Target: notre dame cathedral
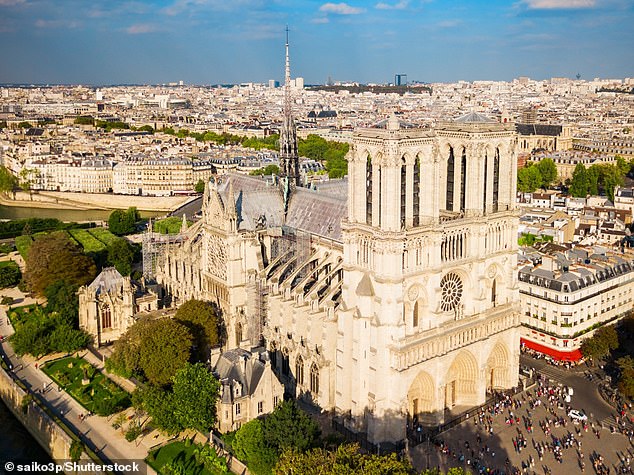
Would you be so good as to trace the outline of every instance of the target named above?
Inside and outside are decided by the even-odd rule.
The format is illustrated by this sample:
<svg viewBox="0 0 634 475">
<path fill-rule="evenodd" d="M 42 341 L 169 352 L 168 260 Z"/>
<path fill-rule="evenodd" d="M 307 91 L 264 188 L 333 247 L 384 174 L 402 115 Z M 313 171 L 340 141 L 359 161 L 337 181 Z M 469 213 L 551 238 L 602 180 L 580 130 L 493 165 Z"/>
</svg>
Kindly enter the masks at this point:
<svg viewBox="0 0 634 475">
<path fill-rule="evenodd" d="M 488 390 L 511 388 L 518 383 L 519 345 L 519 299 L 516 266 L 518 213 L 515 206 L 517 137 L 513 127 L 474 112 L 430 129 L 407 128 L 394 116 L 371 128 L 356 130 L 348 157 L 348 180 L 327 182 L 314 189 L 300 187 L 296 132 L 291 112 L 287 42 L 285 115 L 280 138 L 280 176 L 276 181 L 235 174 L 220 176 L 205 187 L 201 220 L 182 233 L 182 238 L 167 247 L 155 270 L 156 279 L 175 305 L 192 298 L 214 301 L 220 307 L 227 331 L 226 349 L 264 346 L 270 351 L 272 366 L 290 395 L 303 398 L 343 419 L 350 429 L 366 433 L 371 443 L 404 440 L 408 421 L 415 419 L 435 426 L 451 412 L 483 404 Z"/>
</svg>

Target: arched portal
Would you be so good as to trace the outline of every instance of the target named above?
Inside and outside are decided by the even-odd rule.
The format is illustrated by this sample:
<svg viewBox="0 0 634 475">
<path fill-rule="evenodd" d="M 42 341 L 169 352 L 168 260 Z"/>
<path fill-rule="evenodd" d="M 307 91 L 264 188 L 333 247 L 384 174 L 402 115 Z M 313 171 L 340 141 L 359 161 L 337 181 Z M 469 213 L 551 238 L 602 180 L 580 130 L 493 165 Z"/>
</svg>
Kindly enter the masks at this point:
<svg viewBox="0 0 634 475">
<path fill-rule="evenodd" d="M 473 355 L 467 351 L 462 351 L 455 359 L 447 373 L 445 389 L 445 407 L 450 409 L 456 406 L 473 405 L 477 404 L 477 363 Z"/>
<path fill-rule="evenodd" d="M 412 383 L 408 391 L 408 414 L 411 421 L 421 421 L 423 413 L 430 413 L 434 410 L 435 404 L 435 386 L 432 378 L 427 372 L 421 371 L 416 377 Z"/>
<path fill-rule="evenodd" d="M 509 380 L 509 370 L 510 362 L 509 353 L 506 347 L 503 343 L 497 343 L 491 352 L 486 364 L 486 379 L 487 391 L 503 389 L 510 387 Z"/>
</svg>

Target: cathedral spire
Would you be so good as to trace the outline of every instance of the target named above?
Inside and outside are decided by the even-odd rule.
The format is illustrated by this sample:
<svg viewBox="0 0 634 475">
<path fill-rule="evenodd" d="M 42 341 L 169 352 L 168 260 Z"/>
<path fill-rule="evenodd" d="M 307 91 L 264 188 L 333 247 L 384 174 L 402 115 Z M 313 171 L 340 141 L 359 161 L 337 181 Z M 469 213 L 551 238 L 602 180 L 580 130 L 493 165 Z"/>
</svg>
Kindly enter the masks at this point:
<svg viewBox="0 0 634 475">
<path fill-rule="evenodd" d="M 285 63 L 284 105 L 282 126 L 280 132 L 280 174 L 282 183 L 287 180 L 292 187 L 299 185 L 299 164 L 297 146 L 297 135 L 295 123 L 292 116 L 292 106 L 290 69 L 289 48 L 289 43 L 288 36 L 289 30 L 286 26 Z"/>
</svg>

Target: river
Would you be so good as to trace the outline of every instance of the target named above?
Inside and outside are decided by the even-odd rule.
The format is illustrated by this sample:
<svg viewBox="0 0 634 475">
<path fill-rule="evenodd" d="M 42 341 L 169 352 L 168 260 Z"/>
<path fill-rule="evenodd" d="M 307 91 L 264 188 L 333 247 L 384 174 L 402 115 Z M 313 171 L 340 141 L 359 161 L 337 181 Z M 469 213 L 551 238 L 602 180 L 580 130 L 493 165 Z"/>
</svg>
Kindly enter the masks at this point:
<svg viewBox="0 0 634 475">
<path fill-rule="evenodd" d="M 49 456 L 31 436 L 28 432 L 13 415 L 1 399 L 0 401 L 0 474 L 5 474 L 5 462 L 22 463 L 26 463 L 35 461 L 41 463 L 47 463 L 52 461 Z"/>
<path fill-rule="evenodd" d="M 72 221 L 76 222 L 87 221 L 107 221 L 112 210 L 81 210 L 65 209 L 43 208 L 17 207 L 0 205 L 0 219 L 14 219 L 31 218 L 35 217 L 40 218 L 55 218 L 61 221 Z M 167 213 L 163 211 L 140 211 L 141 218 L 146 218 L 166 215 Z"/>
</svg>

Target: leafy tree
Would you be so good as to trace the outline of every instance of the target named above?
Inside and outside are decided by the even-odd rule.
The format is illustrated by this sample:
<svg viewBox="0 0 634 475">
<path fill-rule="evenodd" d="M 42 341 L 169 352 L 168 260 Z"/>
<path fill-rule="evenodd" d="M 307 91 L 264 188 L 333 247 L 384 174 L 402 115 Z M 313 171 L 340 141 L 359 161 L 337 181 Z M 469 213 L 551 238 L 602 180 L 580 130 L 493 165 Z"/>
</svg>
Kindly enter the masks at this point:
<svg viewBox="0 0 634 475">
<path fill-rule="evenodd" d="M 57 313 L 66 323 L 76 326 L 78 325 L 78 297 L 76 294 L 78 286 L 74 284 L 70 284 L 63 280 L 59 280 L 45 288 L 44 294 L 47 299 L 46 311 L 50 313 Z"/>
<path fill-rule="evenodd" d="M 212 428 L 216 420 L 216 404 L 220 389 L 220 383 L 200 362 L 194 365 L 187 363 L 184 367 L 177 371 L 173 378 L 174 412 L 180 424 L 185 428 L 195 429 L 205 433 Z"/>
<path fill-rule="evenodd" d="M 93 117 L 91 116 L 81 116 L 76 118 L 75 117 L 74 124 L 81 125 L 94 125 L 95 121 Z"/>
<path fill-rule="evenodd" d="M 599 194 L 599 178 L 601 174 L 600 166 L 596 165 L 592 165 L 591 167 L 587 169 L 588 185 L 588 195 L 595 196 Z"/>
<path fill-rule="evenodd" d="M 149 385 L 141 389 L 137 389 L 133 395 L 133 401 L 137 401 L 136 408 L 139 400 L 141 406 L 152 418 L 154 425 L 161 430 L 169 434 L 176 434 L 183 429 L 174 411 L 175 403 L 175 398 L 172 392 L 152 385 Z"/>
<path fill-rule="evenodd" d="M 250 175 L 257 176 L 279 175 L 280 170 L 278 166 L 271 164 L 273 165 L 268 165 L 265 167 L 254 170 L 249 173 Z"/>
<path fill-rule="evenodd" d="M 591 338 L 587 338 L 582 341 L 580 349 L 584 357 L 600 359 L 610 354 L 610 351 L 617 349 L 619 345 L 618 340 L 618 334 L 613 326 L 605 326 L 600 328 L 599 328 Z"/>
<path fill-rule="evenodd" d="M 148 125 L 145 125 L 140 127 L 136 130 L 141 131 L 148 132 L 151 134 L 155 133 L 154 132 L 154 128 L 152 126 Z"/>
<path fill-rule="evenodd" d="M 108 224 L 109 230 L 114 234 L 120 236 L 133 233 L 137 230 L 135 225 L 139 218 L 139 214 L 136 208 L 130 207 L 127 211 L 119 210 L 115 210 L 109 215 Z"/>
<path fill-rule="evenodd" d="M 570 194 L 575 197 L 584 198 L 587 196 L 589 188 L 589 179 L 586 167 L 582 163 L 578 163 L 575 168 L 573 172 L 572 179 L 569 189 Z"/>
<path fill-rule="evenodd" d="M 91 336 L 83 330 L 73 328 L 70 324 L 63 322 L 57 324 L 51 332 L 49 339 L 49 347 L 51 351 L 58 351 L 70 353 L 86 347 L 91 341 Z"/>
<path fill-rule="evenodd" d="M 132 245 L 124 238 L 120 238 L 111 242 L 106 248 L 108 264 L 113 266 L 124 276 L 130 275 L 135 256 L 135 251 Z"/>
<path fill-rule="evenodd" d="M 247 464 L 249 471 L 255 475 L 266 475 L 271 473 L 272 469 L 276 463 L 278 456 L 275 450 L 268 445 L 264 431 L 264 423 L 259 419 L 253 419 L 245 424 L 235 433 L 235 437 L 232 443 L 232 447 L 237 458 Z"/>
<path fill-rule="evenodd" d="M 544 158 L 535 165 L 539 171 L 542 179 L 541 187 L 545 189 L 549 188 L 552 183 L 554 183 L 557 178 L 557 170 L 556 166 L 554 162 L 551 158 Z"/>
<path fill-rule="evenodd" d="M 541 174 L 538 168 L 533 165 L 531 165 L 518 170 L 518 190 L 521 192 L 534 192 L 538 188 L 539 188 L 543 181 Z"/>
<path fill-rule="evenodd" d="M 372 454 L 360 454 L 358 444 L 343 444 L 334 451 L 330 451 L 320 448 L 313 449 L 305 453 L 295 450 L 287 450 L 283 452 L 273 471 L 274 475 L 288 475 L 299 473 L 306 475 L 336 475 L 340 474 L 361 475 L 409 475 L 413 472 L 409 462 L 399 460 L 394 453 L 384 456 Z"/>
<path fill-rule="evenodd" d="M 26 121 L 21 121 L 23 122 L 18 123 L 18 128 L 25 128 L 29 129 L 34 127 L 33 126 L 30 122 Z"/>
<path fill-rule="evenodd" d="M 19 267 L 16 263 L 12 261 L 8 261 L 5 265 L 0 266 L 0 288 L 14 287 L 19 283 L 22 277 L 22 274 Z"/>
<path fill-rule="evenodd" d="M 10 171 L 4 166 L 0 166 L 0 191 L 3 195 L 7 195 L 13 192 L 17 185 L 18 181 L 11 171 Z"/>
<path fill-rule="evenodd" d="M 58 281 L 64 281 L 69 285 L 81 286 L 91 282 L 96 274 L 96 267 L 94 261 L 83 253 L 82 249 L 74 243 L 62 232 L 54 232 L 37 238 L 30 247 L 26 261 L 26 273 L 25 278 L 30 288 L 38 294 L 43 295 L 46 288 Z"/>
<path fill-rule="evenodd" d="M 186 326 L 194 337 L 194 343 L 199 353 L 198 358 L 203 361 L 206 360 L 206 356 L 211 348 L 218 345 L 220 341 L 220 332 L 219 330 L 220 320 L 217 315 L 216 309 L 212 303 L 193 299 L 180 306 L 175 315 L 176 320 Z"/>
<path fill-rule="evenodd" d="M 320 432 L 318 425 L 311 417 L 298 407 L 294 400 L 281 402 L 276 408 L 264 421 L 266 439 L 268 444 L 279 454 L 285 449 L 292 448 L 302 451 L 304 451 L 314 446 L 319 438 Z"/>
<path fill-rule="evenodd" d="M 205 182 L 203 179 L 199 179 L 194 188 L 194 191 L 197 193 L 203 193 L 205 188 Z"/>
<path fill-rule="evenodd" d="M 77 440 L 73 440 L 70 447 L 69 454 L 73 462 L 77 462 L 80 460 L 82 452 L 84 451 L 84 447 L 82 442 Z"/>
<path fill-rule="evenodd" d="M 604 191 L 607 197 L 612 201 L 614 201 L 614 194 L 616 186 L 622 186 L 624 182 L 624 178 L 625 174 L 620 171 L 618 166 L 614 165 L 603 165 L 601 169 L 602 174 L 601 175 Z"/>
<path fill-rule="evenodd" d="M 330 178 L 341 178 L 347 174 L 347 161 L 345 157 L 349 149 L 349 144 L 337 142 L 328 141 L 316 135 L 311 134 L 305 139 L 298 141 L 298 153 L 303 156 L 316 160 L 326 162 L 325 168 L 328 172 Z"/>
</svg>

